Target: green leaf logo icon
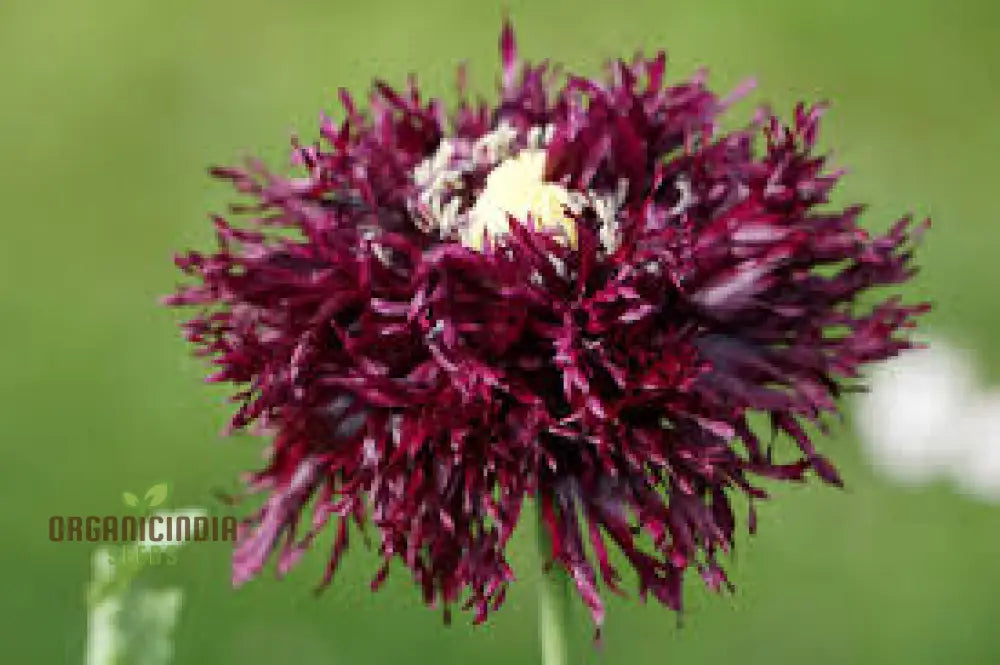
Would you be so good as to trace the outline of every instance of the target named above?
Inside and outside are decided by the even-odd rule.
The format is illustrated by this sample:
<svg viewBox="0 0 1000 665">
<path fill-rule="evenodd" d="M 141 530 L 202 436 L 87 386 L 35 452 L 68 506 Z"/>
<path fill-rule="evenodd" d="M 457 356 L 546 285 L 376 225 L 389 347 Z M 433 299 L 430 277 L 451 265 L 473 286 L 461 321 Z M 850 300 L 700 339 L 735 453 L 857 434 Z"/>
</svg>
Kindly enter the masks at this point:
<svg viewBox="0 0 1000 665">
<path fill-rule="evenodd" d="M 148 507 L 155 507 L 161 505 L 166 499 L 168 492 L 168 487 L 166 483 L 160 483 L 149 488 L 146 493 L 144 499 Z"/>
<path fill-rule="evenodd" d="M 164 503 L 167 498 L 169 491 L 168 484 L 164 482 L 155 485 L 149 488 L 145 493 L 142 499 L 132 492 L 126 491 L 122 493 L 122 499 L 124 504 L 130 508 L 134 508 L 142 512 L 147 512 L 156 507 Z"/>
</svg>

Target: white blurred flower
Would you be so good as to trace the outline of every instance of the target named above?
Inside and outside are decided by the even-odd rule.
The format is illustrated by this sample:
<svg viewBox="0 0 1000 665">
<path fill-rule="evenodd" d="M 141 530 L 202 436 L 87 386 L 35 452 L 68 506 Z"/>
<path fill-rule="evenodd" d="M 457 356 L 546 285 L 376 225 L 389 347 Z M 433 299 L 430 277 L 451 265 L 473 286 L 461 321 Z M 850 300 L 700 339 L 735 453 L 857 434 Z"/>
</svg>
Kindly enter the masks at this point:
<svg viewBox="0 0 1000 665">
<path fill-rule="evenodd" d="M 856 421 L 868 454 L 876 467 L 899 482 L 910 484 L 925 483 L 968 459 L 968 441 L 963 437 L 956 437 L 956 426 L 964 416 L 975 395 L 976 385 L 972 362 L 966 354 L 942 339 L 929 341 L 928 348 L 908 351 L 876 368 L 870 379 L 870 390 L 859 399 Z"/>
<path fill-rule="evenodd" d="M 169 665 L 173 652 L 172 634 L 179 614 L 183 596 L 181 590 L 175 588 L 159 589 L 148 589 L 135 584 L 135 576 L 142 564 L 141 560 L 127 561 L 117 558 L 111 549 L 100 548 L 93 553 L 90 591 L 88 599 L 87 638 L 85 657 L 85 665 Z"/>
<path fill-rule="evenodd" d="M 195 518 L 207 518 L 207 512 L 199 506 L 172 511 L 158 511 L 147 519 L 146 537 L 126 546 L 120 551 L 101 547 L 93 553 L 91 582 L 88 594 L 88 623 L 85 665 L 119 665 L 126 663 L 137 665 L 169 665 L 173 652 L 172 635 L 179 613 L 183 596 L 179 589 L 148 589 L 135 585 L 137 574 L 152 560 L 141 556 L 144 551 L 177 547 L 193 537 Z"/>
<path fill-rule="evenodd" d="M 135 592 L 129 596 L 122 618 L 123 630 L 127 639 L 127 651 L 129 662 L 138 665 L 167 665 L 171 662 L 173 654 L 173 633 L 180 611 L 183 595 L 180 589 L 168 588 L 152 590 L 143 589 Z"/>
<path fill-rule="evenodd" d="M 994 392 L 977 397 L 966 410 L 958 425 L 941 443 L 945 444 L 952 440 L 960 442 L 968 452 L 953 468 L 955 481 L 961 491 L 992 501 L 1000 501 L 1000 392 Z"/>
<path fill-rule="evenodd" d="M 118 665 L 125 662 L 137 665 L 169 665 L 173 652 L 172 635 L 179 613 L 183 595 L 179 589 L 146 590 L 146 589 L 125 592 L 105 598 L 90 608 L 88 615 L 88 633 L 85 665 Z"/>
<path fill-rule="evenodd" d="M 123 642 L 117 620 L 120 614 L 122 600 L 119 595 L 108 595 L 92 602 L 88 613 L 87 628 L 87 641 L 85 661 L 86 665 L 104 665 L 114 663 L 118 660 Z M 92 585 L 107 585 L 113 581 L 114 569 L 111 552 L 104 547 L 95 551 L 92 558 Z"/>
</svg>

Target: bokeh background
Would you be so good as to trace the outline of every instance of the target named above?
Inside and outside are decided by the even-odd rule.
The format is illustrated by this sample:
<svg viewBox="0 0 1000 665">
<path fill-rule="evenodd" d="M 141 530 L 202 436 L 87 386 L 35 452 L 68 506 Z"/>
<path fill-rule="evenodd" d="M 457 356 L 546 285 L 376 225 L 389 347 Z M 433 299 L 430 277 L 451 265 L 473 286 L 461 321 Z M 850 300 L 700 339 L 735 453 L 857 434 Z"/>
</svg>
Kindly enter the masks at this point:
<svg viewBox="0 0 1000 665">
<path fill-rule="evenodd" d="M 0 604 L 3 663 L 82 663 L 90 545 L 48 542 L 49 515 L 120 513 L 122 493 L 168 481 L 172 506 L 203 505 L 222 512 L 211 491 L 234 488 L 238 473 L 259 464 L 259 441 L 219 436 L 229 410 L 222 392 L 202 385 L 203 367 L 179 338 L 176 313 L 158 307 L 157 298 L 175 285 L 172 251 L 212 242 L 206 212 L 222 210 L 231 192 L 206 178 L 205 166 L 257 153 L 276 166 L 286 163 L 289 132 L 313 139 L 320 110 L 335 111 L 338 85 L 361 93 L 376 75 L 398 85 L 414 70 L 432 93 L 451 97 L 454 65 L 468 59 L 473 87 L 490 95 L 498 65 L 496 42 L 505 6 L 515 23 L 523 55 L 550 57 L 586 74 L 597 74 L 603 59 L 666 46 L 675 78 L 707 65 L 720 91 L 756 74 L 760 91 L 733 111 L 741 121 L 762 98 L 786 113 L 799 98 L 832 100 L 824 141 L 850 170 L 837 200 L 869 202 L 868 225 L 879 230 L 907 210 L 936 220 L 921 253 L 922 273 L 906 294 L 937 303 L 925 324 L 971 348 L 984 382 L 1000 383 L 1000 317 L 994 288 L 1000 281 L 1000 226 L 996 222 L 1000 141 L 1000 48 L 994 44 L 1000 6 L 992 2 L 931 0 L 554 2 L 372 2 L 235 0 L 6 0 L 0 4 L 0 284 L 0 478 L 2 530 Z M 776 499 L 762 509 L 759 535 L 741 539 L 730 569 L 737 595 L 713 596 L 691 581 L 683 627 L 665 609 L 612 599 L 602 649 L 590 649 L 591 628 L 581 607 L 574 614 L 575 663 L 880 663 L 1000 663 L 1000 505 L 962 494 L 944 481 L 903 488 L 884 479 L 866 462 L 849 417 L 821 447 L 843 466 L 844 491 L 814 484 L 776 488 Z M 384 592 L 368 594 L 374 556 L 355 546 L 331 590 L 317 599 L 310 592 L 322 573 L 325 552 L 318 550 L 281 583 L 270 572 L 237 592 L 230 589 L 228 546 L 207 544 L 185 548 L 176 564 L 144 572 L 148 584 L 181 587 L 186 595 L 176 635 L 176 664 L 537 663 L 534 555 L 531 529 L 523 529 L 512 548 L 515 568 L 525 578 L 487 627 L 472 628 L 463 614 L 447 629 L 438 613 L 423 608 L 407 577 L 396 570 Z"/>
</svg>

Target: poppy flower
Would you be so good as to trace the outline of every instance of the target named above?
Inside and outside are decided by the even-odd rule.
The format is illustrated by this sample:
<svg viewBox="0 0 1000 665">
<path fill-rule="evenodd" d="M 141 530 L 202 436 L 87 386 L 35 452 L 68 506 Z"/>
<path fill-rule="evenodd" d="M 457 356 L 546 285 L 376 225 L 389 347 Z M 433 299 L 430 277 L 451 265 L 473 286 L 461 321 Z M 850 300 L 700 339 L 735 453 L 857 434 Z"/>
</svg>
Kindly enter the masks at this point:
<svg viewBox="0 0 1000 665">
<path fill-rule="evenodd" d="M 323 117 L 316 144 L 293 141 L 294 176 L 283 176 L 258 163 L 211 170 L 250 200 L 215 218 L 218 249 L 179 255 L 177 265 L 191 278 L 167 302 L 197 311 L 184 326 L 187 337 L 216 368 L 208 380 L 233 385 L 238 406 L 230 428 L 257 431 L 272 439 L 267 464 L 249 478 L 249 488 L 267 497 L 242 528 L 234 555 L 234 583 L 253 578 L 273 555 L 282 575 L 325 529 L 333 530 L 333 544 L 323 583 L 331 581 L 355 525 L 375 534 L 380 563 L 372 587 L 380 586 L 394 561 L 408 569 L 428 604 L 469 608 L 479 623 L 500 606 L 515 575 L 505 551 L 527 501 L 534 499 L 553 565 L 566 572 L 599 626 L 605 617 L 601 589 L 619 591 L 622 565 L 634 570 L 640 594 L 680 611 L 684 573 L 695 570 L 713 590 L 730 586 L 719 559 L 734 543 L 734 496 L 749 497 L 748 527 L 755 529 L 754 502 L 766 497 L 760 479 L 799 481 L 812 474 L 833 485 L 842 483 L 832 463 L 815 448 L 811 426 L 838 412 L 841 393 L 856 386 L 861 368 L 912 346 L 906 334 L 926 305 L 869 297 L 868 291 L 910 279 L 913 244 L 922 227 L 905 217 L 883 234 L 872 235 L 859 225 L 862 206 L 834 209 L 826 201 L 839 177 L 815 151 L 822 107 L 798 105 L 788 123 L 763 109 L 742 128 L 723 132 L 717 119 L 735 97 L 720 98 L 707 87 L 704 75 L 668 84 L 665 53 L 611 63 L 605 80 L 563 74 L 548 64 L 520 63 L 509 24 L 499 38 L 502 73 L 496 105 L 469 101 L 461 70 L 456 108 L 423 98 L 413 77 L 402 91 L 376 81 L 365 110 L 341 90 L 342 118 Z M 762 441 L 758 416 L 783 437 Z"/>
</svg>

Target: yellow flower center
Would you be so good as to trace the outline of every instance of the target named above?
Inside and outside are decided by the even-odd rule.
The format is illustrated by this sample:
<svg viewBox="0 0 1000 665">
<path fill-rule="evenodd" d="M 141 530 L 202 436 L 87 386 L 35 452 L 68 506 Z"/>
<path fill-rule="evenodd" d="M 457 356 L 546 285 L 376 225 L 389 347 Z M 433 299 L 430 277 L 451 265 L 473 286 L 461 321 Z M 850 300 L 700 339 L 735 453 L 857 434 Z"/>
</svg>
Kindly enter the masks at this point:
<svg viewBox="0 0 1000 665">
<path fill-rule="evenodd" d="M 566 207 L 570 205 L 570 194 L 564 187 L 543 181 L 546 154 L 544 150 L 526 150 L 498 164 L 488 175 L 484 189 L 469 213 L 469 223 L 461 233 L 461 244 L 478 251 L 483 249 L 484 237 L 488 235 L 491 240 L 510 232 L 509 215 L 526 224 L 530 215 L 534 229 L 538 231 L 560 231 L 563 239 L 575 250 L 577 243 L 577 231 L 574 219 L 566 214 Z"/>
</svg>

